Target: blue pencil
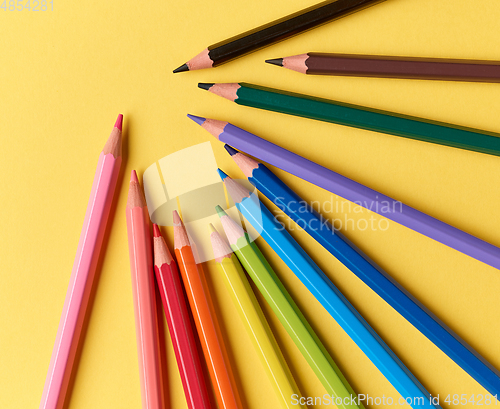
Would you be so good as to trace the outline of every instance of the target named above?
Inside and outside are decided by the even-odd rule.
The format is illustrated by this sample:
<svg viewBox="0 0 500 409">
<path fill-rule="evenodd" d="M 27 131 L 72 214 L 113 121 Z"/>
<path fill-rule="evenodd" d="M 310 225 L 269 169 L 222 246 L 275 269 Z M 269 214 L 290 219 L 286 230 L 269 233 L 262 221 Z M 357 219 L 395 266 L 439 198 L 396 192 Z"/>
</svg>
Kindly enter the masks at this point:
<svg viewBox="0 0 500 409">
<path fill-rule="evenodd" d="M 275 219 L 271 212 L 260 202 L 258 198 L 223 172 L 218 170 L 229 194 L 244 217 L 259 233 L 343 329 L 402 396 L 409 401 L 418 401 L 418 407 L 438 408 L 441 406 L 431 403 L 430 395 L 424 387 L 370 326 L 293 238 Z"/>
<path fill-rule="evenodd" d="M 294 192 L 263 164 L 256 161 L 225 144 L 226 149 L 251 183 L 261 192 L 317 241 L 414 326 L 487 390 L 493 395 L 500 396 L 500 373 L 477 352 L 432 313 L 390 276 L 372 261 L 359 249 L 339 232 L 333 230 L 331 225 L 307 205 L 305 201 Z"/>
</svg>

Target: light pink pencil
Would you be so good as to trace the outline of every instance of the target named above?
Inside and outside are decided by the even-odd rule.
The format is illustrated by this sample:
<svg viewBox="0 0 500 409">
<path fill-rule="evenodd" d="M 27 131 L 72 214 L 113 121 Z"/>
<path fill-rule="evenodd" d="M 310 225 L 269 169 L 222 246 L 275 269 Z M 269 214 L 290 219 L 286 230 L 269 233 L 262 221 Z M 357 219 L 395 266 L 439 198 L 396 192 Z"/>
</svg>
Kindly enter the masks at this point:
<svg viewBox="0 0 500 409">
<path fill-rule="evenodd" d="M 100 155 L 81 234 L 65 301 L 40 405 L 40 409 L 59 409 L 63 406 L 85 316 L 106 226 L 119 172 L 122 159 L 121 154 L 122 143 L 121 139 L 123 115 L 119 115 L 111 134 Z"/>
<path fill-rule="evenodd" d="M 142 405 L 142 409 L 164 409 L 162 374 L 160 364 L 160 356 L 157 309 L 152 254 L 152 237 L 150 231 L 149 215 L 144 195 L 137 178 L 136 172 L 132 170 L 126 212 L 129 249 L 136 328 L 136 337 L 139 365 Z"/>
</svg>

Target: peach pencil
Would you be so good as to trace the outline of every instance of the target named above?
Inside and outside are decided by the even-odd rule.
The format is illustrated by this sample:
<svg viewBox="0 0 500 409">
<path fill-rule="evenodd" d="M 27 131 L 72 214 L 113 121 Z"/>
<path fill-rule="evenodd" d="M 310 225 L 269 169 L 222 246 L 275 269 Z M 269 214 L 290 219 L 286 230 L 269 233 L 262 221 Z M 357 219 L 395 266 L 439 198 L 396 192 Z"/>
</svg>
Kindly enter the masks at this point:
<svg viewBox="0 0 500 409">
<path fill-rule="evenodd" d="M 201 265 L 196 263 L 191 245 L 185 228 L 177 212 L 175 210 L 173 214 L 175 256 L 179 266 L 193 316 L 211 379 L 219 409 L 241 409 L 242 405 L 228 357 L 226 347 L 220 331 L 218 320 L 215 314 L 205 275 Z"/>
<path fill-rule="evenodd" d="M 123 117 L 120 113 L 109 138 L 100 154 L 74 263 L 60 321 L 46 379 L 39 409 L 59 409 L 63 407 L 66 397 L 69 381 L 71 374 L 94 279 L 98 260 L 103 240 L 122 159 L 121 153 L 122 141 L 122 125 Z"/>
<path fill-rule="evenodd" d="M 126 213 L 130 262 L 131 268 L 137 344 L 142 402 L 142 409 L 164 409 L 164 401 L 160 363 L 160 356 L 156 298 L 153 267 L 149 217 L 145 198 L 135 171 L 132 171 L 130 183 Z"/>
</svg>

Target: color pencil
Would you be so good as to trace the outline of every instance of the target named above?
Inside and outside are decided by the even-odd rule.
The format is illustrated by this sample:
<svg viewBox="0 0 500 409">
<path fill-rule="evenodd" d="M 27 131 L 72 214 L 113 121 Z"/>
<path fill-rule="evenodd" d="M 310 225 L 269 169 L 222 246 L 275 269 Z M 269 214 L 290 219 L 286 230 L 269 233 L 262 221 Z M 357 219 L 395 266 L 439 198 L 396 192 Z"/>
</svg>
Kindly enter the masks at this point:
<svg viewBox="0 0 500 409">
<path fill-rule="evenodd" d="M 138 180 L 136 172 L 132 171 L 130 183 L 126 213 L 130 262 L 131 270 L 136 332 L 136 336 L 141 386 L 142 409 L 164 409 L 164 393 L 162 385 L 162 374 L 160 366 L 160 350 L 158 328 L 157 303 L 156 298 L 152 254 L 149 215 L 144 195 Z"/>
<path fill-rule="evenodd" d="M 61 409 L 64 404 L 85 317 L 108 219 L 112 201 L 122 160 L 122 126 L 123 116 L 119 114 L 110 136 L 99 157 L 74 263 L 52 354 L 39 409 Z"/>
<path fill-rule="evenodd" d="M 366 284 L 453 360 L 486 389 L 493 395 L 500 395 L 500 372 L 491 365 L 476 351 L 433 314 L 389 275 L 377 265 L 365 254 L 339 232 L 334 230 L 331 224 L 313 209 L 264 165 L 226 145 L 226 149 L 251 183 L 263 194 L 283 211 L 334 256 L 362 280 Z"/>
<path fill-rule="evenodd" d="M 500 270 L 500 249 L 486 242 L 378 192 L 289 151 L 229 123 L 190 115 L 189 117 L 208 131 L 219 140 L 245 152 L 255 157 L 346 199 L 437 241 Z"/>
<path fill-rule="evenodd" d="M 310 53 L 275 59 L 266 60 L 267 63 L 279 66 L 308 75 L 329 75 L 367 77 L 459 81 L 482 82 L 500 82 L 500 61 L 433 58 L 406 57 L 371 55 L 317 53 L 311 52 Z"/>
<path fill-rule="evenodd" d="M 405 399 L 423 398 L 427 407 L 436 407 L 428 401 L 430 395 L 383 340 L 378 335 L 330 280 L 265 206 L 259 199 L 240 184 L 230 178 L 219 169 L 219 173 L 229 194 L 238 209 L 249 223 L 259 232 L 262 237 L 289 268 L 301 281 L 332 317 L 342 328 L 401 395 Z"/>
<path fill-rule="evenodd" d="M 225 345 L 214 308 L 204 272 L 201 265 L 196 263 L 186 230 L 177 212 L 175 210 L 173 214 L 175 255 L 178 263 L 199 337 L 214 389 L 219 409 L 241 409 L 242 405 Z"/>
<path fill-rule="evenodd" d="M 225 285 L 240 316 L 257 353 L 283 409 L 291 409 L 298 405 L 293 405 L 291 397 L 295 395 L 299 400 L 301 396 L 295 381 L 277 343 L 261 308 L 238 260 L 227 243 L 219 234 L 212 225 L 209 225 L 210 237 L 216 263 L 221 271 Z"/>
<path fill-rule="evenodd" d="M 483 153 L 500 156 L 500 134 L 396 113 L 321 98 L 243 83 L 215 84 L 208 84 L 200 83 L 199 87 L 242 105 L 293 115 L 386 134 Z"/>
<path fill-rule="evenodd" d="M 340 408 L 349 408 L 356 407 L 363 408 L 362 403 L 357 406 L 351 403 L 351 397 L 357 396 L 352 388 L 310 325 L 254 242 L 250 240 L 248 234 L 235 222 L 227 215 L 221 207 L 217 205 L 216 209 L 232 249 L 247 272 L 271 308 L 330 396 L 334 396 L 336 401 L 341 400 L 342 404 L 336 405 Z"/>
<path fill-rule="evenodd" d="M 384 0 L 329 0 L 274 21 L 210 46 L 186 63 L 174 70 L 173 73 L 215 67 L 229 61 L 260 49 L 308 30 L 355 12 L 380 2 Z"/>
<path fill-rule="evenodd" d="M 211 404 L 207 387 L 208 383 L 203 371 L 189 314 L 177 265 L 173 259 L 158 226 L 154 223 L 153 227 L 154 243 L 154 267 L 157 281 L 169 329 L 187 403 L 189 409 L 211 409 Z"/>
</svg>

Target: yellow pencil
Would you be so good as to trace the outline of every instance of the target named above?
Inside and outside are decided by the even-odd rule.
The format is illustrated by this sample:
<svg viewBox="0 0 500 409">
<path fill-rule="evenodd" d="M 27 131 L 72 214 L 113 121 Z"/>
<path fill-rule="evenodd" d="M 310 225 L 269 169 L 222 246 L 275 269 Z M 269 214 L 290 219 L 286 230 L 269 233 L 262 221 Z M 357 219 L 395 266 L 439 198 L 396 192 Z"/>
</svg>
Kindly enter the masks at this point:
<svg viewBox="0 0 500 409">
<path fill-rule="evenodd" d="M 255 348 L 277 395 L 283 409 L 297 408 L 297 405 L 292 405 L 292 396 L 300 400 L 301 396 L 295 381 L 270 328 L 246 276 L 238 260 L 227 243 L 210 223 L 209 229 L 215 260 L 221 271 L 226 286 Z M 300 408 L 305 407 L 300 404 Z"/>
</svg>

